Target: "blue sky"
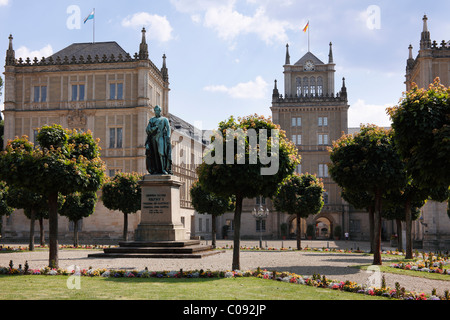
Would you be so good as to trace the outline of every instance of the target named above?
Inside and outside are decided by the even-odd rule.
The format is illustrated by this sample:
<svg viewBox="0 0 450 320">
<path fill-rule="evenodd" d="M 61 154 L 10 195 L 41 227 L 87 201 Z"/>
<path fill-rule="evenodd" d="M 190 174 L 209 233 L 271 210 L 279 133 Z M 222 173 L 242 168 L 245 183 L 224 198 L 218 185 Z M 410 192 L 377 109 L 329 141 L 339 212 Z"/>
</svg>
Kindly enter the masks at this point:
<svg viewBox="0 0 450 320">
<path fill-rule="evenodd" d="M 169 101 L 170 112 L 203 129 L 215 129 L 219 122 L 231 116 L 244 116 L 256 113 L 269 116 L 274 79 L 278 79 L 279 89 L 283 88 L 283 68 L 286 46 L 289 42 L 292 64 L 307 52 L 307 35 L 301 31 L 309 20 L 311 52 L 327 63 L 329 42 L 333 43 L 334 60 L 336 64 L 336 87 L 340 88 L 342 76 L 346 78 L 349 102 L 349 127 L 356 127 L 363 123 L 371 123 L 386 127 L 390 124 L 384 108 L 396 105 L 405 89 L 404 76 L 409 43 L 413 45 L 413 53 L 417 54 L 422 26 L 422 16 L 427 13 L 431 38 L 439 43 L 443 40 L 450 40 L 449 0 L 412 1 L 316 0 L 312 1 L 294 0 L 172 0 L 92 1 L 0 0 L 0 59 L 3 66 L 8 43 L 8 36 L 12 33 L 16 57 L 48 56 L 73 43 L 93 41 L 93 20 L 83 23 L 84 18 L 95 8 L 95 42 L 115 41 L 132 55 L 139 50 L 142 26 L 146 27 L 150 58 L 158 67 L 162 66 L 162 55 L 166 53 L 171 91 Z M 3 110 L 3 101 L 0 97 L 0 110 Z"/>
</svg>

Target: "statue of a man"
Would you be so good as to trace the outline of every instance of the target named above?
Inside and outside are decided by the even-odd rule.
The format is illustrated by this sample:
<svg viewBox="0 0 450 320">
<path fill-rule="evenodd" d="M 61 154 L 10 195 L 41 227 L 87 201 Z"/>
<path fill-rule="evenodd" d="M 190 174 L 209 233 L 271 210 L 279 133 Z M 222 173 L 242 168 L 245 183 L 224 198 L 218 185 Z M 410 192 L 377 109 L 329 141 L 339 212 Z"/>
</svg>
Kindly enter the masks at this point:
<svg viewBox="0 0 450 320">
<path fill-rule="evenodd" d="M 154 107 L 155 116 L 150 119 L 146 128 L 147 138 L 145 146 L 146 148 L 146 163 L 147 169 L 150 174 L 172 174 L 171 141 L 170 143 L 171 130 L 169 122 L 167 118 L 161 116 L 161 109 L 158 105 Z"/>
</svg>

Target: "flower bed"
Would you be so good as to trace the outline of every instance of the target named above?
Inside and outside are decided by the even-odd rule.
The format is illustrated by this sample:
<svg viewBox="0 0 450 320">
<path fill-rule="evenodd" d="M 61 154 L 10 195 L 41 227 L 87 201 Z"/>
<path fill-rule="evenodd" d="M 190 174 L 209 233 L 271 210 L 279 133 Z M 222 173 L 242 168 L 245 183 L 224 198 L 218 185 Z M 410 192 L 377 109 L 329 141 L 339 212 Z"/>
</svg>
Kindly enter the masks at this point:
<svg viewBox="0 0 450 320">
<path fill-rule="evenodd" d="M 430 297 L 424 293 L 407 292 L 396 282 L 396 288 L 392 289 L 384 286 L 380 288 L 369 287 L 349 281 L 342 281 L 330 280 L 326 276 L 314 275 L 307 277 L 292 273 L 263 270 L 259 268 L 255 271 L 244 271 L 240 270 L 228 271 L 195 270 L 191 271 L 182 270 L 176 271 L 150 271 L 146 268 L 140 271 L 136 270 L 92 269 L 77 269 L 73 270 L 59 269 L 51 269 L 47 267 L 40 269 L 31 269 L 26 262 L 24 267 L 14 268 L 12 260 L 9 267 L 0 267 L 0 275 L 45 275 L 49 276 L 56 275 L 117 278 L 227 278 L 250 277 L 272 280 L 301 285 L 305 285 L 333 290 L 337 290 L 360 294 L 407 300 L 450 300 L 450 295 L 447 290 L 444 296 L 437 296 L 434 291 Z"/>
</svg>

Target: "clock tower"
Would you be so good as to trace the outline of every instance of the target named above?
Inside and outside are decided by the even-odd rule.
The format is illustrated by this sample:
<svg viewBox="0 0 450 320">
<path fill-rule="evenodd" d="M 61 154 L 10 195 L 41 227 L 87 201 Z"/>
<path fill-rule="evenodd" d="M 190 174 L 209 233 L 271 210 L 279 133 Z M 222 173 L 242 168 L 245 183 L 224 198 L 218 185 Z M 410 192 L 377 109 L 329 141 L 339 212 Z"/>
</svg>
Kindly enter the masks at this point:
<svg viewBox="0 0 450 320">
<path fill-rule="evenodd" d="M 342 79 L 342 87 L 338 93 L 335 89 L 335 64 L 333 58 L 332 44 L 330 42 L 329 49 L 328 63 L 324 63 L 312 53 L 308 52 L 292 65 L 290 60 L 289 45 L 286 46 L 286 57 L 284 66 L 284 93 L 280 94 L 276 79 L 273 92 L 271 109 L 273 121 L 277 124 L 286 132 L 287 136 L 297 147 L 302 159 L 296 170 L 297 173 L 310 173 L 315 174 L 323 181 L 325 190 L 324 197 L 325 204 L 321 213 L 301 222 L 301 231 L 302 237 L 306 231 L 306 225 L 313 224 L 316 228 L 316 238 L 329 238 L 336 226 L 340 226 L 343 232 L 348 232 L 349 224 L 348 207 L 341 197 L 341 190 L 330 177 L 328 171 L 328 165 L 330 161 L 328 149 L 333 142 L 348 132 L 347 112 L 349 108 L 345 83 L 345 79 Z M 296 232 L 295 227 L 294 217 L 287 217 L 291 232 Z"/>
</svg>

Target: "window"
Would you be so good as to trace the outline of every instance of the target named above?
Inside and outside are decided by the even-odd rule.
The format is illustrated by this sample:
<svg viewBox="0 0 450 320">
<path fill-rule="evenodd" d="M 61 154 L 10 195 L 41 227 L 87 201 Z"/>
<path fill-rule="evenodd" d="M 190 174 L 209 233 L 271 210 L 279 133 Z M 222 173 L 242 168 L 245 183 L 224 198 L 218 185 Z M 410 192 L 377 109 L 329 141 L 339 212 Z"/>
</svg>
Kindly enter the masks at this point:
<svg viewBox="0 0 450 320">
<path fill-rule="evenodd" d="M 326 117 L 318 117 L 318 126 L 328 126 L 328 118 Z"/>
<path fill-rule="evenodd" d="M 329 197 L 328 192 L 323 192 L 323 200 L 325 205 L 328 205 L 329 201 Z"/>
<path fill-rule="evenodd" d="M 45 86 L 35 86 L 34 89 L 34 97 L 33 101 L 36 102 L 46 102 L 47 98 L 47 87 Z"/>
<path fill-rule="evenodd" d="M 110 86 L 110 100 L 123 100 L 123 83 L 111 83 Z"/>
<path fill-rule="evenodd" d="M 318 77 L 317 82 L 317 92 L 318 96 L 322 96 L 323 94 L 323 81 L 322 77 Z"/>
<path fill-rule="evenodd" d="M 301 145 L 302 143 L 302 135 L 292 135 L 292 142 L 296 145 Z"/>
<path fill-rule="evenodd" d="M 112 148 L 122 148 L 123 134 L 123 129 L 121 128 L 110 128 L 110 142 L 109 147 Z"/>
<path fill-rule="evenodd" d="M 319 134 L 318 137 L 318 145 L 328 145 L 328 135 L 326 134 Z"/>
<path fill-rule="evenodd" d="M 301 122 L 302 118 L 300 117 L 292 117 L 291 122 L 291 124 L 293 127 L 298 126 L 300 127 L 302 124 L 302 120 Z"/>
<path fill-rule="evenodd" d="M 356 220 L 350 219 L 349 224 L 349 230 L 351 233 L 354 232 L 361 232 L 360 220 Z"/>
<path fill-rule="evenodd" d="M 309 87 L 308 78 L 305 77 L 303 80 L 303 92 L 304 96 L 307 96 L 309 92 Z"/>
<path fill-rule="evenodd" d="M 234 229 L 234 220 L 230 219 L 228 219 L 226 220 L 226 224 L 228 227 L 228 231 L 233 231 Z"/>
<path fill-rule="evenodd" d="M 73 221 L 69 221 L 69 231 L 74 231 L 75 223 Z M 77 221 L 77 223 L 78 231 L 82 231 L 82 219 L 81 219 Z"/>
<path fill-rule="evenodd" d="M 296 173 L 301 174 L 302 172 L 302 168 L 301 164 L 298 164 L 296 168 Z"/>
<path fill-rule="evenodd" d="M 296 92 L 297 96 L 301 96 L 302 93 L 301 80 L 300 78 L 296 78 Z"/>
<path fill-rule="evenodd" d="M 292 135 L 292 139 L 291 139 L 295 146 L 296 145 L 297 145 L 296 137 L 298 137 L 296 135 Z"/>
<path fill-rule="evenodd" d="M 266 199 L 263 197 L 256 197 L 256 204 L 259 205 L 265 205 L 266 203 Z"/>
<path fill-rule="evenodd" d="M 310 80 L 310 93 L 313 97 L 316 93 L 316 82 L 314 77 L 311 77 Z"/>
<path fill-rule="evenodd" d="M 257 219 L 259 220 L 256 220 L 256 231 L 259 232 L 265 232 L 266 230 L 266 220 L 262 219 L 262 220 Z"/>
<path fill-rule="evenodd" d="M 85 99 L 85 86 L 84 84 L 80 84 L 78 85 L 72 85 L 72 101 L 84 101 Z"/>
<path fill-rule="evenodd" d="M 202 218 L 198 218 L 198 231 L 201 232 L 203 231 L 203 220 Z"/>
<path fill-rule="evenodd" d="M 205 224 L 206 230 L 204 231 L 208 233 L 209 231 L 210 233 L 210 219 L 208 218 L 206 218 Z"/>
<path fill-rule="evenodd" d="M 328 168 L 327 164 L 319 164 L 319 170 L 318 177 L 322 178 L 327 177 L 328 177 Z"/>
</svg>

